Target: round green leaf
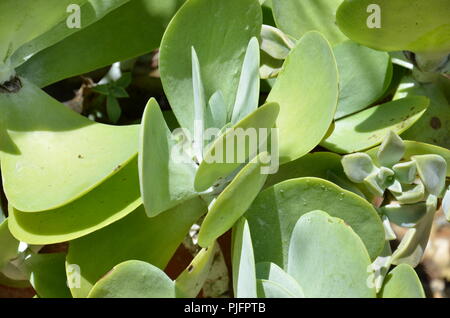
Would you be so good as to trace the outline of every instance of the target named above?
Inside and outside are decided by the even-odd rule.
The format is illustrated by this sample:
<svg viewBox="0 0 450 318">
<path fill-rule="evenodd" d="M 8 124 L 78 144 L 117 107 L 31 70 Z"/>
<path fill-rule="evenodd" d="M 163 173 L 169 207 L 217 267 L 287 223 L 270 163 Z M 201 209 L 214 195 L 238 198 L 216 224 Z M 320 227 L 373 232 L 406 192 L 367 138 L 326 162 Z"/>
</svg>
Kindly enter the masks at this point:
<svg viewBox="0 0 450 318">
<path fill-rule="evenodd" d="M 175 298 L 175 284 L 162 270 L 148 263 L 134 260 L 130 260 L 122 263 L 116 266 L 104 277 L 95 284 L 88 297 L 91 298 Z"/>
<path fill-rule="evenodd" d="M 426 97 L 418 96 L 414 96 L 390 102 L 376 106 L 336 121 L 334 129 L 329 136 L 321 142 L 322 146 L 332 151 L 340 153 L 350 153 L 370 148 L 380 143 L 391 129 L 399 135 L 414 124 L 424 113 L 430 101 Z"/>
<path fill-rule="evenodd" d="M 55 254 L 34 254 L 25 260 L 26 266 L 30 274 L 30 282 L 40 298 L 71 298 L 70 290 L 67 285 L 67 279 L 65 269 L 65 263 L 66 255 L 63 253 L 57 253 Z"/>
<path fill-rule="evenodd" d="M 430 51 L 441 52 L 450 51 L 450 23 L 448 18 L 450 13 L 450 2 L 446 0 L 412 0 L 408 1 L 400 0 L 379 0 L 375 2 L 371 0 L 345 0 L 337 11 L 337 23 L 343 33 L 354 41 L 379 50 L 390 51 L 399 51 L 406 50 L 416 52 L 425 52 Z"/>
<path fill-rule="evenodd" d="M 366 249 L 359 236 L 341 219 L 332 217 L 322 211 L 314 211 L 303 215 L 296 224 L 292 234 L 288 257 L 287 272 L 298 281 L 302 288 L 306 297 L 314 298 L 318 297 L 323 298 L 372 298 L 376 297 L 375 287 L 369 285 L 369 268 L 371 261 Z"/>
<path fill-rule="evenodd" d="M 22 79 L 23 86 L 18 93 L 0 94 L 0 107 L 2 114 L 0 121 L 0 155 L 4 189 L 10 204 L 15 208 L 24 212 L 33 212 L 44 211 L 61 207 L 81 197 L 115 174 L 137 154 L 139 126 L 111 126 L 96 123 L 72 111 L 46 94 L 27 80 Z"/>
<path fill-rule="evenodd" d="M 207 100 L 216 92 L 221 90 L 227 107 L 227 111 L 230 115 L 234 104 L 244 57 L 250 38 L 259 36 L 262 23 L 262 12 L 258 0 L 190 0 L 185 3 L 172 20 L 165 33 L 161 44 L 160 67 L 161 79 L 168 99 L 181 126 L 193 132 L 194 120 L 194 107 L 191 60 L 191 50 L 193 46 L 198 54 L 200 64 L 202 68 L 202 77 Z"/>
<path fill-rule="evenodd" d="M 340 88 L 338 105 L 334 119 L 338 119 L 363 109 L 370 105 L 383 96 L 391 81 L 393 73 L 393 67 L 388 54 L 384 52 L 376 51 L 353 42 L 349 41 L 336 45 L 333 49 L 339 72 L 339 88 Z"/>
<path fill-rule="evenodd" d="M 260 191 L 266 181 L 267 175 L 262 171 L 270 158 L 266 151 L 258 155 L 245 166 L 236 176 L 233 180 L 223 191 L 212 204 L 203 222 L 199 233 L 198 240 L 200 246 L 206 247 L 211 245 L 213 241 L 230 229 L 233 225 L 246 211 Z"/>
<path fill-rule="evenodd" d="M 12 234 L 20 240 L 32 244 L 53 244 L 72 240 L 94 232 L 126 216 L 142 204 L 138 184 L 137 159 L 134 159 L 115 175 L 79 199 L 62 207 L 38 213 L 23 212 L 10 206 L 9 221 L 9 227 Z"/>
<path fill-rule="evenodd" d="M 273 88 L 268 97 L 268 102 L 277 102 L 280 106 L 280 113 L 276 123 L 279 130 L 279 148 L 280 162 L 283 163 L 294 160 L 310 152 L 326 134 L 333 119 L 336 108 L 338 96 L 338 79 L 336 62 L 331 49 L 325 38 L 319 32 L 309 32 L 299 41 L 286 60 Z"/>
<path fill-rule="evenodd" d="M 379 297 L 384 298 L 425 298 L 425 294 L 421 283 L 419 278 L 417 274 L 412 267 L 406 264 L 401 264 L 393 269 L 387 276 L 384 283 L 382 290 L 380 292 Z"/>
<path fill-rule="evenodd" d="M 347 38 L 339 29 L 335 23 L 335 14 L 338 7 L 342 2 L 342 0 L 273 0 L 273 11 L 276 23 L 279 28 L 290 35 L 298 39 L 304 35 L 307 31 L 320 31 L 331 43 L 335 44 L 343 41 Z"/>
<path fill-rule="evenodd" d="M 67 264 L 77 264 L 81 269 L 81 280 L 80 288 L 72 288 L 71 291 L 74 297 L 86 297 L 93 285 L 117 264 L 132 259 L 145 261 L 163 269 L 167 264 L 191 227 L 206 211 L 206 205 L 201 199 L 195 198 L 153 218 L 148 218 L 143 208 L 139 208 L 125 218 L 105 228 L 90 235 L 70 242 L 69 252 L 67 258 Z"/>
<path fill-rule="evenodd" d="M 376 258 L 382 250 L 384 245 L 384 230 L 381 220 L 373 206 L 365 200 L 355 194 L 345 190 L 326 180 L 308 177 L 288 180 L 280 183 L 261 192 L 245 215 L 248 220 L 254 244 L 256 262 L 270 261 L 286 269 L 289 244 L 294 227 L 299 218 L 306 213 L 315 210 L 329 211 L 330 215 L 343 219 L 362 239 L 372 259 Z"/>
</svg>

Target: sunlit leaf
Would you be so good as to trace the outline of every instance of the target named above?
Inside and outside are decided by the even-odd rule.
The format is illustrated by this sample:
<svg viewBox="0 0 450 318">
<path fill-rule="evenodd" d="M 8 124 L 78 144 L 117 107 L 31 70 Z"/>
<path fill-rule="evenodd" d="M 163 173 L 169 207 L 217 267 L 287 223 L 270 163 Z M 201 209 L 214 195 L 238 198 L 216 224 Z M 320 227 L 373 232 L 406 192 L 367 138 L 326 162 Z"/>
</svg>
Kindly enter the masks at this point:
<svg viewBox="0 0 450 318">
<path fill-rule="evenodd" d="M 172 209 L 153 218 L 148 218 L 143 208 L 138 209 L 125 218 L 109 226 L 90 235 L 70 242 L 67 264 L 77 264 L 81 269 L 81 280 L 79 288 L 72 287 L 71 291 L 74 297 L 86 297 L 93 285 L 117 264 L 132 259 L 148 262 L 160 268 L 164 269 L 193 224 L 206 212 L 206 204 L 200 199 L 196 198 Z"/>
<path fill-rule="evenodd" d="M 259 36 L 262 22 L 262 16 L 260 4 L 257 0 L 192 0 L 185 3 L 172 20 L 165 33 L 161 44 L 160 67 L 161 79 L 168 99 L 181 126 L 193 132 L 194 118 L 194 105 L 192 81 L 191 54 L 191 47 L 195 47 L 202 70 L 202 78 L 207 100 L 218 90 L 222 92 L 227 108 L 227 113 L 231 113 L 238 87 L 240 72 L 247 46 L 251 38 Z"/>
<path fill-rule="evenodd" d="M 388 53 L 373 50 L 350 41 L 336 45 L 333 49 L 339 72 L 339 100 L 336 112 L 335 119 L 338 119 L 363 109 L 369 106 L 382 96 L 388 87 L 391 81 L 393 72 L 393 67 Z"/>
<path fill-rule="evenodd" d="M 324 34 L 329 41 L 334 44 L 338 43 L 346 39 L 345 35 L 341 32 L 335 23 L 335 13 L 342 0 L 272 0 L 274 16 L 278 27 L 289 35 L 299 38 L 309 31 L 319 31 Z"/>
<path fill-rule="evenodd" d="M 198 169 L 195 177 L 194 188 L 198 191 L 205 191 L 217 181 L 217 179 L 226 177 L 243 164 L 252 155 L 256 155 L 252 152 L 252 148 L 256 148 L 256 150 L 266 143 L 266 139 L 262 138 L 264 134 L 260 134 L 263 129 L 267 139 L 270 135 L 271 129 L 274 125 L 279 112 L 279 106 L 275 103 L 269 103 L 262 106 L 230 128 L 225 130 L 223 134 L 214 141 L 205 154 L 203 160 Z"/>
<path fill-rule="evenodd" d="M 9 215 L 9 228 L 15 237 L 30 244 L 53 244 L 72 240 L 94 232 L 124 217 L 136 209 L 142 202 L 140 195 L 137 162 L 137 158 L 132 161 L 116 174 L 79 199 L 61 207 L 37 213 L 24 212 L 10 206 Z"/>
<path fill-rule="evenodd" d="M 0 134 L 2 138 L 0 145 L 0 153 L 3 184 L 9 203 L 15 208 L 24 212 L 35 212 L 58 208 L 80 198 L 117 172 L 137 155 L 139 126 L 112 126 L 96 123 L 72 111 L 46 94 L 27 80 L 22 80 L 23 86 L 18 93 L 0 94 L 0 107 L 2 114 L 0 121 Z"/>
<path fill-rule="evenodd" d="M 425 298 L 425 294 L 421 283 L 419 278 L 417 274 L 412 267 L 406 264 L 401 264 L 392 270 L 387 276 L 384 284 L 379 296 L 381 298 Z"/>
<path fill-rule="evenodd" d="M 206 280 L 211 269 L 212 264 L 218 248 L 220 248 L 215 244 L 207 248 L 202 249 L 195 257 L 186 269 L 179 275 L 175 281 L 176 292 L 177 298 L 195 298 L 198 294 L 202 288 Z"/>
<path fill-rule="evenodd" d="M 354 41 L 379 50 L 390 51 L 398 51 L 407 50 L 415 52 L 434 51 L 440 52 L 450 50 L 450 39 L 449 35 L 450 25 L 448 17 L 450 10 L 450 3 L 446 0 L 431 0 L 427 1 L 413 0 L 406 2 L 402 0 L 380 0 L 375 2 L 371 0 L 345 0 L 336 12 L 337 23 L 343 33 Z"/>
<path fill-rule="evenodd" d="M 182 148 L 176 149 L 177 143 L 166 124 L 162 113 L 155 99 L 151 99 L 147 105 L 142 119 L 139 156 L 139 168 L 141 192 L 146 210 L 149 216 L 154 216 L 171 208 L 197 195 L 193 188 L 193 183 L 195 175 L 195 163 L 184 153 Z"/>
<path fill-rule="evenodd" d="M 315 211 L 303 215 L 296 224 L 291 237 L 288 259 L 287 272 L 298 281 L 302 288 L 306 297 L 361 298 L 375 298 L 375 289 L 368 284 L 369 273 L 368 268 L 371 262 L 365 246 L 358 235 L 340 219 L 331 217 L 323 211 Z"/>
<path fill-rule="evenodd" d="M 426 97 L 416 96 L 385 103 L 368 109 L 336 121 L 334 129 L 331 134 L 321 142 L 322 146 L 330 150 L 340 153 L 349 153 L 364 150 L 379 144 L 385 137 L 387 133 L 391 130 L 398 134 L 400 134 L 411 126 L 423 115 L 430 101 Z"/>
<path fill-rule="evenodd" d="M 234 296 L 237 298 L 257 298 L 257 288 L 255 264 L 255 260 L 249 226 L 247 221 L 245 218 L 241 218 L 234 226 L 232 234 L 232 261 L 233 283 Z"/>
<path fill-rule="evenodd" d="M 273 88 L 268 97 L 268 102 L 277 102 L 280 106 L 280 113 L 276 123 L 279 133 L 280 162 L 283 163 L 297 159 L 312 150 L 326 134 L 332 122 L 336 108 L 338 93 L 338 80 L 336 63 L 331 48 L 323 36 L 317 32 L 310 32 L 299 41 L 286 60 Z"/>
<path fill-rule="evenodd" d="M 175 284 L 162 270 L 148 263 L 135 260 L 131 260 L 122 263 L 116 266 L 104 277 L 96 283 L 89 294 L 89 298 L 175 298 Z"/>
<path fill-rule="evenodd" d="M 170 19 L 184 0 L 132 0 L 109 14 L 99 21 L 68 37 L 56 44 L 38 53 L 28 60 L 17 69 L 18 74 L 27 78 L 40 87 L 46 86 L 63 79 L 85 73 L 111 64 L 115 62 L 125 60 L 145 54 L 159 47 L 160 42 L 166 26 Z"/>
<path fill-rule="evenodd" d="M 266 152 L 258 155 L 243 168 L 236 176 L 233 180 L 221 193 L 210 206 L 209 211 L 204 220 L 201 227 L 198 238 L 199 245 L 203 247 L 207 247 L 211 245 L 213 241 L 230 229 L 234 224 L 247 210 L 263 186 L 267 177 L 263 170 L 271 158 Z"/>
<path fill-rule="evenodd" d="M 267 189 L 260 193 L 245 215 L 248 220 L 254 246 L 256 262 L 270 261 L 285 269 L 287 263 L 289 244 L 294 226 L 299 218 L 310 211 L 317 210 L 327 211 L 331 216 L 343 219 L 362 239 L 372 259 L 376 258 L 383 248 L 385 235 L 381 220 L 373 206 L 364 199 L 325 180 L 310 177 L 287 180 Z"/>
</svg>

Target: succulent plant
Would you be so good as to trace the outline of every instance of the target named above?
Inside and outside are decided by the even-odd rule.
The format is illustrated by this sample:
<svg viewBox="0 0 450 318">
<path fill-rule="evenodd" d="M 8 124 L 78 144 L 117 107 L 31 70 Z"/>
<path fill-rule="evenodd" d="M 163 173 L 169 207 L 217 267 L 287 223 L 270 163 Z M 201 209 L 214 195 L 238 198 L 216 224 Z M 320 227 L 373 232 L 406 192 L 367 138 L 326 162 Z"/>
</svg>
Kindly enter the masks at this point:
<svg viewBox="0 0 450 318">
<path fill-rule="evenodd" d="M 0 154 L 2 185 L 6 200 L 0 203 L 0 285 L 17 288 L 32 287 L 39 298 L 195 298 L 219 270 L 228 275 L 224 254 L 231 265 L 233 290 L 224 295 L 240 298 L 276 298 L 347 297 L 380 298 L 425 297 L 424 289 L 414 269 L 423 257 L 435 216 L 440 208 L 450 222 L 450 84 L 449 1 L 441 0 L 419 1 L 379 0 L 377 5 L 365 0 L 50 0 L 3 0 L 0 4 Z M 46 93 L 48 85 L 104 67 L 101 80 L 88 85 L 104 106 L 100 116 L 79 115 Z M 134 73 L 123 66 L 150 52 L 155 56 L 157 91 L 134 121 L 126 118 L 127 109 L 117 100 L 130 97 Z M 177 260 L 180 246 L 187 248 L 192 256 L 175 275 L 167 265 Z M 393 224 L 407 229 L 397 248 L 391 249 L 398 234 Z M 231 233 L 231 248 L 220 242 Z M 69 18 L 83 17 L 79 26 Z"/>
</svg>

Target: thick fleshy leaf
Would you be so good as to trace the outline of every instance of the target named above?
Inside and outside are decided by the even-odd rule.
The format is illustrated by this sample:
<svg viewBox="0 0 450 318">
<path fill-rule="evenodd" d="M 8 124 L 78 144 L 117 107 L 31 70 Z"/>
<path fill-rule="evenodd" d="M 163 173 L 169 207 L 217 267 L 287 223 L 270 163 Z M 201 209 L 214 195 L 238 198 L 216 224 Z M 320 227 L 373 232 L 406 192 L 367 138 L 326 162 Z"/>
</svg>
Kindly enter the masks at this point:
<svg viewBox="0 0 450 318">
<path fill-rule="evenodd" d="M 421 221 L 413 228 L 408 230 L 404 236 L 397 249 L 392 256 L 393 257 L 392 264 L 396 265 L 403 264 L 408 264 L 415 268 L 420 262 L 427 246 L 437 206 L 437 197 L 430 195 L 426 203 L 426 208 L 427 210 Z"/>
<path fill-rule="evenodd" d="M 245 218 L 241 218 L 235 225 L 232 232 L 232 261 L 233 283 L 234 297 L 239 298 L 257 298 L 257 286 L 256 277 L 255 260 L 251 235 L 248 223 Z"/>
<path fill-rule="evenodd" d="M 295 46 L 295 40 L 278 29 L 269 25 L 262 25 L 261 38 L 262 41 L 261 46 L 261 50 L 268 54 L 270 56 L 275 59 L 283 60 L 286 59 L 289 54 L 291 49 Z"/>
<path fill-rule="evenodd" d="M 335 13 L 342 0 L 272 0 L 273 4 L 273 11 L 276 23 L 279 28 L 288 34 L 298 39 L 309 31 L 319 31 L 324 34 L 329 41 L 334 44 L 344 41 L 346 37 L 339 29 L 335 23 Z"/>
<path fill-rule="evenodd" d="M 140 195 L 137 162 L 135 158 L 115 175 L 79 199 L 59 208 L 37 213 L 22 212 L 10 206 L 9 217 L 9 227 L 12 234 L 22 241 L 31 244 L 53 244 L 72 240 L 94 232 L 124 217 L 136 209 L 142 202 Z"/>
<path fill-rule="evenodd" d="M 429 155 L 418 155 L 411 158 L 416 164 L 418 173 L 427 191 L 432 194 L 439 197 L 441 193 L 444 189 L 446 180 L 447 162 L 440 155 L 431 154 Z"/>
<path fill-rule="evenodd" d="M 220 248 L 215 244 L 210 247 L 202 249 L 195 257 L 186 269 L 179 275 L 175 281 L 176 292 L 177 298 L 196 298 L 203 286 L 205 282 L 208 277 L 211 267 L 218 248 Z"/>
<path fill-rule="evenodd" d="M 420 84 L 412 78 L 408 76 L 403 79 L 401 84 L 395 94 L 394 99 L 402 98 L 413 95 L 419 95 L 428 97 L 430 100 L 430 104 L 423 116 L 411 127 L 402 134 L 403 139 L 413 140 L 432 144 L 449 149 L 450 147 L 450 111 L 449 113 L 450 103 L 444 95 L 445 91 L 441 91 L 437 85 L 427 84 Z"/>
<path fill-rule="evenodd" d="M 67 284 L 67 279 L 65 269 L 65 263 L 66 255 L 62 253 L 57 253 L 55 254 L 34 254 L 25 261 L 27 269 L 30 275 L 30 282 L 40 298 L 71 298 L 71 294 Z"/>
<path fill-rule="evenodd" d="M 303 215 L 314 210 L 328 211 L 330 215 L 343 219 L 361 238 L 365 244 L 372 259 L 376 258 L 383 248 L 385 235 L 381 220 L 373 206 L 364 199 L 329 182 L 318 178 L 299 178 L 285 181 L 267 189 L 261 192 L 245 215 L 249 223 L 255 250 L 256 262 L 270 261 L 285 269 L 287 262 L 290 238 L 294 227 L 298 219 Z"/>
<path fill-rule="evenodd" d="M 388 54 L 384 52 L 376 51 L 353 42 L 348 41 L 335 46 L 333 49 L 339 72 L 339 99 L 335 119 L 338 119 L 363 109 L 375 102 L 382 96 L 388 87 L 391 81 L 393 72 L 393 67 Z"/>
<path fill-rule="evenodd" d="M 266 143 L 266 139 L 262 139 L 261 129 L 265 131 L 265 137 L 268 138 L 274 125 L 279 112 L 279 106 L 275 103 L 269 103 L 262 106 L 233 126 L 226 130 L 221 136 L 217 138 L 204 155 L 204 159 L 200 165 L 195 176 L 194 187 L 197 191 L 204 191 L 214 184 L 217 179 L 226 177 L 239 167 L 252 155 L 251 150 L 256 144 L 258 148 Z"/>
<path fill-rule="evenodd" d="M 450 26 L 448 17 L 450 10 L 450 3 L 446 0 L 431 0 L 427 1 L 413 0 L 406 2 L 402 0 L 380 0 L 375 3 L 371 0 L 345 0 L 336 13 L 338 25 L 344 34 L 355 41 L 378 50 L 391 51 L 401 51 L 406 50 L 416 52 L 436 51 L 440 52 L 450 50 L 450 41 L 449 34 Z"/>
<path fill-rule="evenodd" d="M 306 297 L 335 298 L 376 298 L 375 288 L 369 286 L 368 282 L 369 274 L 368 269 L 371 263 L 369 255 L 363 243 L 358 235 L 340 219 L 332 217 L 322 211 L 315 211 L 303 215 L 296 224 L 291 237 L 288 259 L 287 272 L 298 281 L 302 288 Z"/>
<path fill-rule="evenodd" d="M 191 61 L 191 47 L 195 47 L 202 69 L 202 77 L 207 99 L 220 89 L 224 97 L 228 113 L 230 115 L 235 100 L 241 70 L 247 46 L 251 38 L 259 36 L 262 23 L 262 14 L 260 5 L 257 0 L 192 0 L 185 3 L 172 20 L 165 33 L 161 44 L 160 67 L 161 78 L 165 92 L 181 126 L 193 132 L 194 118 L 194 108 Z"/>
<path fill-rule="evenodd" d="M 80 6 L 86 3 L 89 0 L 26 0 L 19 2 L 12 0 L 3 0 L 0 5 L 0 12 L 2 12 L 2 18 L 0 24 L 0 62 L 4 61 L 21 46 L 49 30 L 61 21 L 66 20 L 69 15 L 67 11 L 68 6 L 72 4 Z"/>
<path fill-rule="evenodd" d="M 167 24 L 182 2 L 181 0 L 132 0 L 109 14 L 99 21 L 68 37 L 62 41 L 42 51 L 35 55 L 17 69 L 18 74 L 27 78 L 39 86 L 43 87 L 63 79 L 81 74 L 121 61 L 142 55 L 149 52 L 158 47 Z"/>
<path fill-rule="evenodd" d="M 391 266 L 392 255 L 392 251 L 389 240 L 391 239 L 389 237 L 390 233 L 388 232 L 393 232 L 389 225 L 387 228 L 385 225 L 386 233 L 386 239 L 384 248 L 381 254 L 375 260 L 371 265 L 371 269 L 372 273 L 371 278 L 371 282 L 376 289 L 377 294 L 381 289 L 386 276 Z M 389 224 L 389 221 L 382 223 Z M 395 233 L 393 238 L 395 240 Z"/>
<path fill-rule="evenodd" d="M 72 111 L 46 94 L 27 80 L 22 80 L 23 86 L 18 93 L 0 94 L 0 107 L 2 114 L 0 121 L 0 133 L 2 140 L 0 144 L 0 155 L 4 189 L 10 204 L 19 211 L 30 212 L 43 211 L 60 207 L 69 203 L 84 195 L 117 172 L 137 154 L 139 126 L 112 126 L 96 123 Z"/>
<path fill-rule="evenodd" d="M 417 174 L 417 170 L 416 163 L 413 161 L 408 161 L 410 162 L 406 162 L 395 164 L 392 168 L 395 174 L 395 178 L 400 182 L 406 184 L 412 184 L 415 179 Z"/>
<path fill-rule="evenodd" d="M 376 170 L 377 170 L 373 163 L 371 158 L 367 154 L 361 153 L 351 154 L 347 155 L 342 158 L 342 165 L 347 176 L 352 182 L 359 183 L 363 182 L 364 180 Z"/>
<path fill-rule="evenodd" d="M 270 286 L 271 285 L 275 284 L 282 287 L 291 297 L 299 298 L 303 298 L 304 296 L 303 290 L 296 280 L 284 271 L 277 265 L 273 263 L 267 262 L 264 262 L 256 264 L 256 276 L 258 280 L 262 280 L 261 284 L 266 296 L 269 291 L 268 289 L 277 289 L 276 287 Z M 269 284 L 267 287 L 265 283 L 268 281 L 274 284 Z"/>
<path fill-rule="evenodd" d="M 402 192 L 397 193 L 393 193 L 397 201 L 402 204 L 410 204 L 415 203 L 421 201 L 425 198 L 425 188 L 422 182 L 417 184 L 407 185 L 403 185 L 403 187 Z"/>
<path fill-rule="evenodd" d="M 232 124 L 235 124 L 242 119 L 256 110 L 258 105 L 260 90 L 260 79 L 259 75 L 260 59 L 259 41 L 255 37 L 250 40 L 243 63 L 241 74 L 235 102 L 232 112 L 231 120 Z"/>
<path fill-rule="evenodd" d="M 66 1 L 66 7 L 57 10 L 61 10 L 65 12 L 62 20 L 48 31 L 24 45 L 13 54 L 12 59 L 13 66 L 16 67 L 23 63 L 33 55 L 42 50 L 53 45 L 74 33 L 78 32 L 95 22 L 101 19 L 106 15 L 129 1 L 129 0 L 86 0 L 84 1 Z M 72 22 L 71 16 L 80 16 L 80 28 L 76 27 L 68 27 L 68 21 Z M 69 5 L 78 4 L 80 5 L 78 12 L 76 7 L 69 7 Z M 58 1 L 59 6 L 61 2 L 65 1 Z M 51 10 L 55 10 L 53 6 Z M 42 24 L 41 20 L 38 24 Z"/>
<path fill-rule="evenodd" d="M 395 164 L 399 162 L 404 155 L 405 151 L 405 147 L 401 138 L 393 131 L 389 131 L 379 148 L 377 156 L 379 162 L 382 166 L 387 167 L 391 167 Z"/>
<path fill-rule="evenodd" d="M 81 269 L 81 277 L 80 288 L 72 288 L 71 291 L 74 297 L 86 297 L 93 285 L 103 276 L 117 264 L 132 259 L 145 261 L 163 269 L 167 264 L 191 227 L 206 211 L 206 204 L 200 199 L 196 198 L 187 202 L 153 218 L 148 218 L 142 206 L 125 218 L 107 227 L 88 236 L 70 242 L 67 264 L 77 264 Z"/>
<path fill-rule="evenodd" d="M 5 265 L 11 260 L 17 257 L 19 252 L 18 251 L 19 246 L 20 242 L 15 238 L 11 234 L 8 227 L 8 221 L 6 218 L 0 225 L 0 240 L 1 244 L 0 257 L 0 272 Z"/>
<path fill-rule="evenodd" d="M 349 153 L 364 150 L 379 144 L 390 130 L 400 134 L 414 124 L 424 113 L 430 101 L 425 97 L 418 96 L 416 97 L 410 97 L 390 102 L 371 108 L 341 119 L 335 122 L 335 127 L 331 134 L 321 142 L 322 146 L 335 152 L 342 153 Z"/>
<path fill-rule="evenodd" d="M 419 155 L 435 154 L 440 156 L 446 160 L 447 164 L 447 176 L 450 177 L 450 150 L 448 149 L 424 143 L 413 141 L 404 141 L 405 147 L 406 147 L 405 154 L 403 160 L 410 160 L 412 156 Z M 378 164 L 376 156 L 378 151 L 379 147 L 376 147 L 371 149 L 366 152 L 374 160 L 375 164 Z"/>
<path fill-rule="evenodd" d="M 213 241 L 230 229 L 239 218 L 245 213 L 252 203 L 265 183 L 267 176 L 263 171 L 264 168 L 271 159 L 267 152 L 260 154 L 250 161 L 236 176 L 233 180 L 213 202 L 201 226 L 198 238 L 198 242 L 200 246 L 205 247 L 211 246 Z"/>
<path fill-rule="evenodd" d="M 417 274 L 412 267 L 406 264 L 401 264 L 392 270 L 387 276 L 383 287 L 379 295 L 380 298 L 425 298 L 425 294 L 421 283 L 419 278 Z"/>
<path fill-rule="evenodd" d="M 147 105 L 142 119 L 140 140 L 139 161 L 140 187 L 143 200 L 146 211 L 150 217 L 157 215 L 197 195 L 193 187 L 196 170 L 195 163 L 184 153 L 182 148 L 176 149 L 178 145 L 166 124 L 162 113 L 156 100 L 152 98 Z"/>
<path fill-rule="evenodd" d="M 88 296 L 90 298 L 175 298 L 175 284 L 161 269 L 143 261 L 131 260 L 122 263 L 116 266 L 105 276 L 95 284 Z"/>
<path fill-rule="evenodd" d="M 388 217 L 390 221 L 400 226 L 405 227 L 414 227 L 425 215 L 427 211 L 427 207 L 424 201 L 419 203 L 413 204 L 407 205 L 409 204 L 391 204 L 380 207 L 380 212 L 384 214 Z"/>
<path fill-rule="evenodd" d="M 338 96 L 338 79 L 336 62 L 331 49 L 325 38 L 319 32 L 309 32 L 299 41 L 286 60 L 273 88 L 268 97 L 268 102 L 277 102 L 280 106 L 280 113 L 277 120 L 277 126 L 279 133 L 280 162 L 283 163 L 294 160 L 310 152 L 326 134 L 332 122 L 336 108 Z"/>
<path fill-rule="evenodd" d="M 364 179 L 364 183 L 367 188 L 375 195 L 379 197 L 382 197 L 385 190 L 392 184 L 394 172 L 388 168 L 382 167 L 376 170 Z"/>
</svg>

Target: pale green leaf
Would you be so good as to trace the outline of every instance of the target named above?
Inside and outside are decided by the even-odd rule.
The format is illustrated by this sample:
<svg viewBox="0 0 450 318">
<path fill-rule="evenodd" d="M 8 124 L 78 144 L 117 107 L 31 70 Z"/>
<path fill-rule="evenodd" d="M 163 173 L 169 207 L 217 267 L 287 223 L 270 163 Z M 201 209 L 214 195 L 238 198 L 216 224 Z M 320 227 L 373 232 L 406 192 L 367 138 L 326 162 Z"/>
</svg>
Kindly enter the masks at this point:
<svg viewBox="0 0 450 318">
<path fill-rule="evenodd" d="M 233 283 L 234 297 L 239 298 L 257 298 L 257 287 L 255 263 L 252 241 L 249 226 L 247 221 L 245 218 L 241 218 L 235 225 L 232 232 L 232 261 Z"/>
<path fill-rule="evenodd" d="M 267 102 L 277 102 L 280 106 L 280 113 L 276 123 L 279 133 L 280 162 L 283 163 L 294 160 L 310 152 L 326 134 L 332 122 L 336 108 L 338 96 L 338 79 L 336 62 L 329 44 L 319 32 L 310 32 L 299 41 L 286 60 L 273 88 L 268 97 Z"/>
<path fill-rule="evenodd" d="M 87 298 L 175 298 L 175 284 L 162 270 L 146 262 L 134 260 L 130 260 L 122 263 L 116 266 L 104 277 L 95 284 Z"/>
<path fill-rule="evenodd" d="M 296 224 L 291 237 L 288 259 L 287 272 L 298 281 L 302 288 L 306 297 L 335 298 L 372 298 L 376 296 L 375 289 L 368 284 L 369 274 L 368 269 L 371 263 L 369 255 L 361 239 L 343 220 L 332 217 L 322 211 L 315 211 L 303 215 Z"/>
<path fill-rule="evenodd" d="M 341 119 L 335 122 L 335 126 L 331 134 L 322 141 L 321 145 L 326 148 L 335 152 L 342 153 L 349 153 L 364 150 L 379 144 L 390 130 L 400 134 L 414 124 L 424 113 L 430 101 L 425 97 L 419 96 L 414 96 L 394 101 L 379 105 L 349 116 Z"/>
<path fill-rule="evenodd" d="M 260 33 L 262 22 L 262 14 L 260 5 L 257 0 L 190 0 L 185 3 L 175 16 L 167 28 L 161 44 L 160 61 L 160 68 L 161 78 L 165 92 L 177 118 L 182 127 L 187 128 L 193 133 L 194 117 L 194 98 L 192 82 L 191 55 L 191 47 L 195 47 L 202 69 L 202 75 L 205 94 L 208 98 L 219 89 L 222 93 L 227 107 L 227 113 L 230 114 L 234 103 L 238 87 L 240 72 L 248 43 L 252 37 L 257 37 Z"/>
</svg>

